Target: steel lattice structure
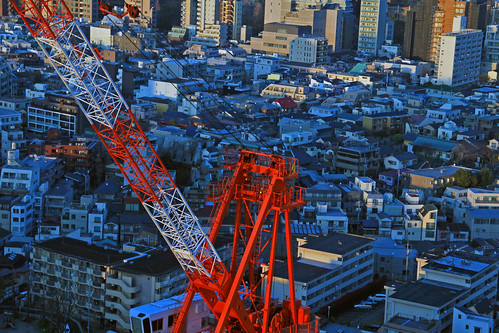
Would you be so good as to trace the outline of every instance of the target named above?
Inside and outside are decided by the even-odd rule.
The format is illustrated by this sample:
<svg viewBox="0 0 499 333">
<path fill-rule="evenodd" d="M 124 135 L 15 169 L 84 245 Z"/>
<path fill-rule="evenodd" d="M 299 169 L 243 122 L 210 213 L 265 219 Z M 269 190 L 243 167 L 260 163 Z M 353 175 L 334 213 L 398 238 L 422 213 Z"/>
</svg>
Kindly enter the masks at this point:
<svg viewBox="0 0 499 333">
<path fill-rule="evenodd" d="M 99 53 L 87 40 L 77 20 L 73 17 L 64 0 L 23 0 L 20 7 L 12 0 L 14 7 L 51 63 L 55 70 L 71 93 L 166 241 L 190 280 L 190 286 L 172 331 L 179 332 L 195 292 L 199 292 L 218 320 L 215 332 L 231 331 L 258 332 L 277 332 L 284 328 L 298 332 L 317 332 L 317 321 L 312 321 L 309 309 L 295 300 L 289 220 L 289 211 L 303 204 L 302 196 L 303 188 L 289 186 L 288 181 L 298 177 L 298 162 L 294 159 L 263 153 L 244 151 L 228 155 L 226 166 L 234 172 L 233 178 L 215 186 L 211 197 L 216 203 L 210 233 L 206 235 L 178 188 L 175 184 L 113 81 L 101 62 Z M 290 297 L 280 309 L 271 303 L 271 294 L 279 219 L 282 212 L 285 219 Z M 237 202 L 239 217 L 242 210 L 246 212 L 244 224 L 237 218 L 230 270 L 227 270 L 213 245 L 227 210 L 232 201 Z M 270 263 L 263 265 L 269 268 L 262 275 L 254 270 L 263 266 L 259 256 L 268 244 L 271 248 Z M 272 210 L 274 214 L 270 239 L 265 242 L 262 237 L 264 223 Z M 254 205 L 259 208 L 253 219 L 250 207 Z M 244 246 L 244 253 L 239 258 L 238 251 L 241 242 Z M 245 281 L 245 276 L 249 271 L 249 281 Z"/>
<path fill-rule="evenodd" d="M 57 1 L 45 0 L 38 1 L 26 0 L 22 9 L 13 1 L 14 6 L 35 39 L 68 89 L 72 94 L 92 126 L 103 142 L 111 155 L 138 196 L 146 210 L 186 272 L 195 272 L 210 279 L 215 271 L 223 271 L 224 267 L 217 253 L 192 212 L 144 133 L 118 89 L 101 62 L 99 53 L 91 45 L 83 33 L 79 24 L 62 0 Z"/>
</svg>

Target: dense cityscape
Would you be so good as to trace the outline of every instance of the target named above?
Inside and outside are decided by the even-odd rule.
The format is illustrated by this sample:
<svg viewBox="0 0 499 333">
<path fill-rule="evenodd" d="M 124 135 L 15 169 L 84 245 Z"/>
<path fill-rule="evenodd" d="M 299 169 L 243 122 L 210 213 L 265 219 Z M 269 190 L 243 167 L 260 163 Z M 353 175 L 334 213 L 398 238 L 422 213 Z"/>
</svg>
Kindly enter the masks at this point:
<svg viewBox="0 0 499 333">
<path fill-rule="evenodd" d="M 499 253 L 499 3 L 487 0 L 137 0 L 131 2 L 86 0 L 0 0 L 0 332 L 195 333 L 199 332 L 296 333 L 381 332 L 385 333 L 460 332 L 486 333 L 499 331 L 498 313 Z"/>
</svg>

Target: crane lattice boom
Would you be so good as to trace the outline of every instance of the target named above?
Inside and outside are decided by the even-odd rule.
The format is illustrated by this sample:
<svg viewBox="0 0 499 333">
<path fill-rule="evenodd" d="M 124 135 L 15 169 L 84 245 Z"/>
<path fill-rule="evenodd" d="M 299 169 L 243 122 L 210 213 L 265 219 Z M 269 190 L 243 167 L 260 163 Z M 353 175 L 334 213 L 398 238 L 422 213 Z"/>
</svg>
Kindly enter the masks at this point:
<svg viewBox="0 0 499 333">
<path fill-rule="evenodd" d="M 62 0 L 24 0 L 22 9 L 13 1 L 13 5 L 64 83 L 105 145 L 114 160 L 121 170 L 185 271 L 210 279 L 215 272 L 219 274 L 226 271 L 219 256 L 163 164 L 102 63 L 98 51 L 93 48 L 85 36 L 79 24 Z"/>
</svg>

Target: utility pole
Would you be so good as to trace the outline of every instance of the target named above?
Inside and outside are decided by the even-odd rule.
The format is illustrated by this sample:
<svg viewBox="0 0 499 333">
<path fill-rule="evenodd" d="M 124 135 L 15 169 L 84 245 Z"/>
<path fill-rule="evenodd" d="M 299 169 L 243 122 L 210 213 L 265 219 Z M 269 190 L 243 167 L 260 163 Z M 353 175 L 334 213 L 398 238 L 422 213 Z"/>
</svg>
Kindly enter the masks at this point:
<svg viewBox="0 0 499 333">
<path fill-rule="evenodd" d="M 409 253 L 409 241 L 407 238 L 406 249 L 406 263 L 405 267 L 406 277 L 406 282 L 408 282 L 408 278 L 409 274 L 408 269 Z"/>
</svg>

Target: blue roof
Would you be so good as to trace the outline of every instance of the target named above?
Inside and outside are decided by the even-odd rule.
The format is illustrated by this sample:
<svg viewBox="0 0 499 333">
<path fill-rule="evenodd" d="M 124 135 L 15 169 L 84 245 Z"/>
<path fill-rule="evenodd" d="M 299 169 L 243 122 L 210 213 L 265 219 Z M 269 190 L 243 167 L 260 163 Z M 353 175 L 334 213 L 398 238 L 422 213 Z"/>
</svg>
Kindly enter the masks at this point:
<svg viewBox="0 0 499 333">
<path fill-rule="evenodd" d="M 456 142 L 451 142 L 446 140 L 442 140 L 433 138 L 418 136 L 414 141 L 410 143 L 411 145 L 415 146 L 419 146 L 427 148 L 435 149 L 436 150 L 449 152 L 452 151 L 457 144 Z"/>
<path fill-rule="evenodd" d="M 469 208 L 468 210 L 467 208 L 467 213 L 474 218 L 499 218 L 499 209 L 478 208 L 476 208 L 478 209 Z"/>
</svg>

